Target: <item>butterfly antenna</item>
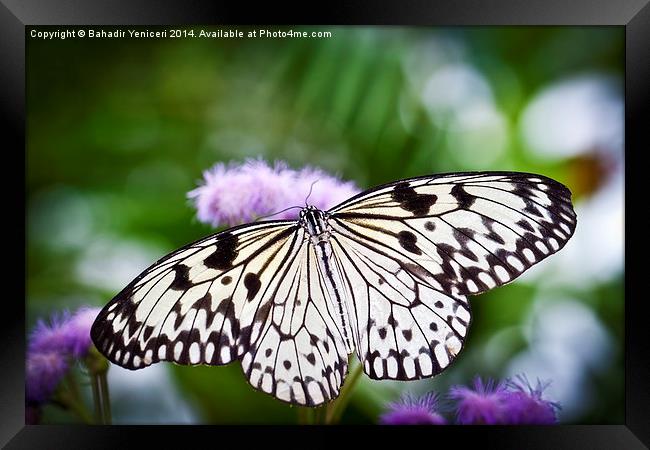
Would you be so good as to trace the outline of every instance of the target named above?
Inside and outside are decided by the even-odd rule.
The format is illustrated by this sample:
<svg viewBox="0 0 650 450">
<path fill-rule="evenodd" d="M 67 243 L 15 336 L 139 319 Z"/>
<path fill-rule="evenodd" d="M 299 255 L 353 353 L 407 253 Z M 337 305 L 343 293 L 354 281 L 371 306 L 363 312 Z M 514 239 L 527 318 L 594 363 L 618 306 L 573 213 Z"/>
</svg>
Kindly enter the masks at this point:
<svg viewBox="0 0 650 450">
<path fill-rule="evenodd" d="M 274 213 L 256 218 L 254 222 L 268 218 L 278 214 L 280 214 L 291 209 L 298 208 L 298 209 L 302 209 L 302 207 L 300 206 L 290 206 L 292 207 L 288 207 L 280 211 L 274 212 Z"/>
<path fill-rule="evenodd" d="M 307 197 L 306 196 L 305 202 L 305 206 L 309 206 L 307 204 L 307 202 L 312 193 L 313 188 L 315 184 L 320 180 L 318 179 L 311 183 L 310 190 Z"/>
</svg>

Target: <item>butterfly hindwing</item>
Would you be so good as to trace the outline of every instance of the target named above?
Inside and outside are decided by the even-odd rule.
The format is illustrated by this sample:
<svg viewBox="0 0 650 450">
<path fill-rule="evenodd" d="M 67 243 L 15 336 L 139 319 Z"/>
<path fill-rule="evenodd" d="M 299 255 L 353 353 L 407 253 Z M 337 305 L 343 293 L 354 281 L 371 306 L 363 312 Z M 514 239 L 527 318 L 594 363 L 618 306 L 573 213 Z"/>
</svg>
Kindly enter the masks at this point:
<svg viewBox="0 0 650 450">
<path fill-rule="evenodd" d="M 284 272 L 280 274 L 262 297 L 262 303 L 269 306 L 268 319 L 261 325 L 259 333 L 254 329 L 251 339 L 254 343 L 242 359 L 242 368 L 253 386 L 286 402 L 299 405 L 315 406 L 337 397 L 347 371 L 348 355 L 343 342 L 341 326 L 334 313 L 334 306 L 328 298 L 318 267 L 313 247 L 303 244 L 285 265 Z M 300 229 L 299 238 L 304 239 L 304 231 Z"/>
<path fill-rule="evenodd" d="M 470 319 L 469 303 L 463 295 L 451 296 L 432 286 L 422 267 L 410 258 L 405 258 L 388 245 L 380 242 L 369 245 L 361 239 L 334 226 L 332 239 L 334 256 L 345 269 L 345 280 L 351 293 L 351 303 L 348 307 L 355 334 L 355 345 L 366 374 L 375 379 L 413 380 L 432 376 L 444 370 L 455 358 L 462 348 Z"/>
</svg>

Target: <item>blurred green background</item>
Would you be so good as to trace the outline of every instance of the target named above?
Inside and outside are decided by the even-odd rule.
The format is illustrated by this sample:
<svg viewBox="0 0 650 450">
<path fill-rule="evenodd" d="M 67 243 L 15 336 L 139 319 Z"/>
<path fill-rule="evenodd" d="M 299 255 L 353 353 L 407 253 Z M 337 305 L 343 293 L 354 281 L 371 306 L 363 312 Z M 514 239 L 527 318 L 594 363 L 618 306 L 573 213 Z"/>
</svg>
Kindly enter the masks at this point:
<svg viewBox="0 0 650 450">
<path fill-rule="evenodd" d="M 545 395 L 563 404 L 559 420 L 568 423 L 623 423 L 624 376 L 623 369 L 623 27 L 512 27 L 507 28 L 295 27 L 301 31 L 331 31 L 331 38 L 239 39 L 27 39 L 27 325 L 56 311 L 86 305 L 103 306 L 135 276 L 161 256 L 214 230 L 198 221 L 186 195 L 214 163 L 256 157 L 285 160 L 294 168 L 315 165 L 365 188 L 400 178 L 438 172 L 481 170 L 535 171 L 561 181 L 572 189 L 579 219 L 576 234 L 563 250 L 510 284 L 472 299 L 474 318 L 464 350 L 456 363 L 435 379 L 406 383 L 362 379 L 343 418 L 343 423 L 375 423 L 386 402 L 396 400 L 403 391 L 419 394 L 470 381 L 474 375 L 502 377 L 520 373 L 553 381 Z M 133 373 L 113 365 L 109 377 L 115 423 L 296 423 L 297 410 L 256 391 L 247 384 L 238 363 L 223 367 L 184 367 L 163 363 Z M 66 413 L 51 407 L 46 409 L 43 422 L 71 422 Z"/>
</svg>

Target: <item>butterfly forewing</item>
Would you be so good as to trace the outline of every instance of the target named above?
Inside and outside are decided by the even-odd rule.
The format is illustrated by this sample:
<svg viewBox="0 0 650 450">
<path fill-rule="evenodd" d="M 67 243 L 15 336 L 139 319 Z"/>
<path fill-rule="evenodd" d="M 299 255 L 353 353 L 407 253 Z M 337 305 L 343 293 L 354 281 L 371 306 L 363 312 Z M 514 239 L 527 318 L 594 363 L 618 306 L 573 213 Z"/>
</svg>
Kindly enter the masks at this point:
<svg viewBox="0 0 650 450">
<path fill-rule="evenodd" d="M 161 360 L 173 361 L 183 364 L 226 364 L 241 355 L 249 345 L 248 339 L 255 317 L 255 294 L 264 279 L 272 278 L 275 266 L 269 266 L 269 262 L 278 262 L 291 251 L 291 243 L 297 247 L 294 222 L 269 222 L 245 227 L 234 228 L 193 243 L 163 258 L 146 270 L 110 302 L 100 313 L 91 330 L 91 337 L 98 348 L 112 361 L 124 367 L 137 369 Z"/>
<path fill-rule="evenodd" d="M 376 188 L 332 209 L 332 218 L 346 231 L 370 242 L 386 241 L 404 256 L 419 261 L 445 292 L 455 294 L 476 294 L 511 281 L 531 266 L 563 247 L 574 231 L 576 222 L 568 189 L 554 180 L 538 175 L 519 173 L 486 172 L 481 173 L 455 174 L 411 179 Z"/>
</svg>

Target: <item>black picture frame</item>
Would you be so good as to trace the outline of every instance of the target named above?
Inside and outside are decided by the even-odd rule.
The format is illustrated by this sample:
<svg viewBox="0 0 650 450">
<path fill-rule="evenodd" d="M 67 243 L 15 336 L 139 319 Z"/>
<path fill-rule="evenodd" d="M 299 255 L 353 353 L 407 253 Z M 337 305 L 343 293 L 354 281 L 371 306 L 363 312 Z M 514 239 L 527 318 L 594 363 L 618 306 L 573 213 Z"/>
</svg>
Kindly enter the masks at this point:
<svg viewBox="0 0 650 450">
<path fill-rule="evenodd" d="M 0 0 L 0 109 L 6 130 L 3 134 L 5 162 L 9 167 L 10 156 L 23 155 L 25 147 L 25 53 L 26 27 L 36 25 L 140 25 L 253 23 L 288 24 L 426 25 L 432 26 L 483 25 L 528 25 L 621 26 L 625 28 L 625 97 L 625 118 L 626 196 L 635 192 L 644 195 L 642 164 L 632 162 L 648 150 L 643 147 L 650 79 L 650 0 L 575 0 L 571 2 L 556 0 L 473 0 L 365 2 L 356 1 L 303 5 L 304 9 L 274 4 L 249 5 L 209 1 L 133 0 L 129 2 L 110 0 L 62 0 L 43 2 L 36 0 Z M 637 235 L 630 227 L 635 213 L 629 205 L 644 205 L 628 201 L 625 210 L 625 318 L 625 425 L 532 427 L 436 427 L 435 431 L 411 428 L 408 443 L 435 438 L 428 445 L 438 445 L 443 438 L 463 447 L 469 443 L 498 448 L 547 448 L 632 449 L 650 446 L 650 403 L 647 316 L 643 313 L 646 300 L 638 294 L 642 286 L 637 276 L 641 269 L 634 263 L 645 247 L 631 244 Z M 0 444 L 13 448 L 131 448 L 138 438 L 147 438 L 147 447 L 162 443 L 164 448 L 171 448 L 173 442 L 192 444 L 202 437 L 208 437 L 214 447 L 226 443 L 225 434 L 242 436 L 242 427 L 149 427 L 25 426 L 24 421 L 24 374 L 25 330 L 24 309 L 19 301 L 23 285 L 11 302 L 19 305 L 15 313 L 2 312 L 0 350 L 2 354 Z M 304 428 L 265 427 L 262 433 L 246 432 L 246 443 L 257 440 L 267 446 L 271 441 L 304 443 L 325 428 Z M 5 237 L 18 244 L 16 262 L 24 261 L 25 216 L 16 215 Z M 396 429 L 375 426 L 360 433 L 350 428 L 349 436 L 382 438 Z M 24 171 L 13 168 L 4 171 L 21 179 L 7 184 L 5 192 L 16 192 L 16 183 L 24 182 Z M 22 199 L 19 194 L 8 198 L 9 210 Z M 17 285 L 21 282 L 19 273 L 8 278 Z"/>
</svg>

